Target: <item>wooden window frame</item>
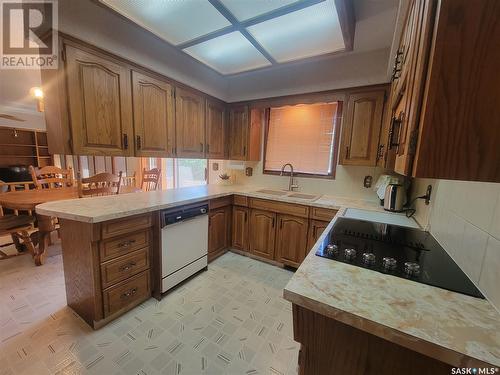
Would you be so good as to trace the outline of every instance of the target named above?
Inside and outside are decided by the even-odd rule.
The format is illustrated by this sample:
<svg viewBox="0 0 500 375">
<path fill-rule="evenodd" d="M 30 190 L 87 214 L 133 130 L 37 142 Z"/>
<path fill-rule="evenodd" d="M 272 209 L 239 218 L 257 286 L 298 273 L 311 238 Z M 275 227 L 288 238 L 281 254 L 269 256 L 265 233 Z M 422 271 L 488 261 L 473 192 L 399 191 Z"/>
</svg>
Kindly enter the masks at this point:
<svg viewBox="0 0 500 375">
<path fill-rule="evenodd" d="M 294 176 L 298 177 L 328 179 L 334 180 L 336 176 L 336 172 L 338 160 L 341 125 L 343 120 L 344 98 L 339 98 L 329 102 L 337 102 L 337 110 L 335 115 L 337 120 L 335 124 L 333 144 L 334 150 L 331 161 L 332 165 L 332 173 L 325 175 L 321 174 L 298 172 L 294 172 Z M 272 107 L 268 107 L 266 110 L 266 115 L 264 129 L 264 146 L 262 164 L 262 173 L 266 175 L 271 175 L 280 176 L 282 172 L 265 169 L 268 135 L 269 131 L 270 111 Z M 319 101 L 315 103 L 313 102 L 303 103 L 310 105 L 314 104 L 329 103 L 323 101 Z M 290 171 L 286 171 L 281 175 L 286 176 L 290 176 Z M 279 106 L 285 106 L 285 104 Z M 293 105 L 299 103 L 294 103 Z"/>
</svg>

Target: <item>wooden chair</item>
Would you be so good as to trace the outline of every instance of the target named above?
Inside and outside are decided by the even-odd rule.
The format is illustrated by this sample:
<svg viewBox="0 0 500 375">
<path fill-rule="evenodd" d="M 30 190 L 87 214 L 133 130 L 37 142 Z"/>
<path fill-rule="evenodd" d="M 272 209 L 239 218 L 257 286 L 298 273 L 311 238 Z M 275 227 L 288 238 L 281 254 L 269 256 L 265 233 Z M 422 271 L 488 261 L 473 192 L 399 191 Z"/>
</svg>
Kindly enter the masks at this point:
<svg viewBox="0 0 500 375">
<path fill-rule="evenodd" d="M 0 236 L 10 235 L 18 251 L 18 253 L 14 255 L 9 255 L 0 250 L 0 260 L 9 258 L 15 256 L 25 254 L 19 250 L 26 248 L 34 257 L 35 252 L 34 245 L 28 231 L 32 228 L 33 223 L 35 219 L 31 216 L 21 215 L 20 216 L 14 215 L 7 215 L 3 216 L 0 216 Z M 2 246 L 12 245 L 10 243 Z"/>
<path fill-rule="evenodd" d="M 141 189 L 145 191 L 150 191 L 157 190 L 160 178 L 161 172 L 161 170 L 157 168 L 154 168 L 150 170 L 146 170 L 144 167 L 142 175 Z"/>
<path fill-rule="evenodd" d="M 80 198 L 92 196 L 103 196 L 108 195 L 119 194 L 121 185 L 122 178 L 122 174 L 121 170 L 117 176 L 110 173 L 100 173 L 96 175 L 86 178 L 78 178 L 78 192 Z"/>
<path fill-rule="evenodd" d="M 137 187 L 137 182 L 136 173 L 134 170 L 134 174 L 131 176 L 123 176 L 122 179 L 122 186 L 128 186 Z"/>
<path fill-rule="evenodd" d="M 40 168 L 36 168 L 32 166 L 28 166 L 34 183 L 37 189 L 51 189 L 67 187 L 73 186 L 73 172 L 71 166 L 67 169 L 63 169 L 55 166 L 47 166 Z"/>
</svg>

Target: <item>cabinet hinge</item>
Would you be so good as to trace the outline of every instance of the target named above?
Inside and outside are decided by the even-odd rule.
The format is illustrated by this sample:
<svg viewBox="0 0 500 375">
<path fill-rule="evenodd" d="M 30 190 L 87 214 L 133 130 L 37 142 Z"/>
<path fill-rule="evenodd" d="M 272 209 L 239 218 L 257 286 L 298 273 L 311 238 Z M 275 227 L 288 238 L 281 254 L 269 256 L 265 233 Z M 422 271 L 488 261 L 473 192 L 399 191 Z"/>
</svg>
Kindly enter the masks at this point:
<svg viewBox="0 0 500 375">
<path fill-rule="evenodd" d="M 418 129 L 416 129 L 412 131 L 409 142 L 409 146 L 408 151 L 409 155 L 415 155 L 418 141 Z"/>
</svg>

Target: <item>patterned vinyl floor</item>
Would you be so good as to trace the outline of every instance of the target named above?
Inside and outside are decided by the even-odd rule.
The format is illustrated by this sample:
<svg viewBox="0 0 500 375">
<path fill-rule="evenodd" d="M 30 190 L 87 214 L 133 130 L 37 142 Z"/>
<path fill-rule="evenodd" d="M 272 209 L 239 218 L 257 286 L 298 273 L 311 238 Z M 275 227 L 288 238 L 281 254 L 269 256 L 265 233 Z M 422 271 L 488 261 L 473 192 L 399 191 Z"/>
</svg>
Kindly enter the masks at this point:
<svg viewBox="0 0 500 375">
<path fill-rule="evenodd" d="M 233 374 L 237 375 L 272 374 L 295 374 L 299 345 L 293 340 L 291 305 L 282 298 L 282 291 L 293 272 L 232 253 L 227 253 L 210 264 L 209 269 L 180 286 L 160 301 L 151 299 L 99 330 L 93 332 L 66 304 L 61 255 L 50 256 L 43 267 L 35 267 L 29 255 L 0 261 L 0 375 L 42 374 L 194 374 Z"/>
</svg>

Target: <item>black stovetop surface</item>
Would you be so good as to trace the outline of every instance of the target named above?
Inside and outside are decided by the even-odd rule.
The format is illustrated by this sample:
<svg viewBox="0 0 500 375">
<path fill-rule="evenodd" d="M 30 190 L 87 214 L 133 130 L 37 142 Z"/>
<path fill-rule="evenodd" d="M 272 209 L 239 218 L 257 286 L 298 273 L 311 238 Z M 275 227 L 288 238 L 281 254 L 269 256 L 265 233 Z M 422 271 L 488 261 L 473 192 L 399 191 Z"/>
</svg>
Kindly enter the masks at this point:
<svg viewBox="0 0 500 375">
<path fill-rule="evenodd" d="M 484 298 L 482 294 L 429 232 L 411 228 L 341 217 L 337 219 L 332 229 L 317 251 L 316 255 L 342 262 L 426 284 L 480 298 Z M 416 275 L 409 276 L 404 270 L 404 262 L 416 262 L 420 267 L 420 272 Z M 398 262 L 396 268 L 392 270 L 385 269 L 382 265 L 382 260 L 385 256 L 393 258 Z M 375 257 L 375 263 L 367 266 L 362 260 L 362 253 L 373 253 Z M 350 248 L 356 250 L 356 257 L 352 260 L 346 260 L 345 250 Z M 334 254 L 327 251 L 327 245 L 336 244 L 338 251 Z"/>
</svg>

